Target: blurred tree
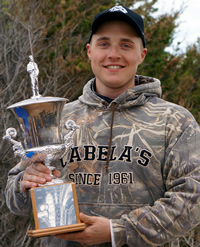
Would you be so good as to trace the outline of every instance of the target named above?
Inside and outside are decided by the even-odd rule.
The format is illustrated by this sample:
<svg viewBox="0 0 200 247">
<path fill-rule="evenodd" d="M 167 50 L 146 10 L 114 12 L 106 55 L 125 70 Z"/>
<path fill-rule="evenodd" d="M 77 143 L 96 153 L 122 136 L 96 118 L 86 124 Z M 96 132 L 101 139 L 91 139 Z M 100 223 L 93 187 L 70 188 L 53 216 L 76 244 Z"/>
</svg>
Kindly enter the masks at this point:
<svg viewBox="0 0 200 247">
<path fill-rule="evenodd" d="M 166 74 L 162 76 L 164 76 L 164 82 L 167 82 L 166 87 L 164 91 L 164 97 L 171 101 L 172 101 L 182 106 L 187 108 L 194 116 L 200 124 L 200 65 L 200 53 L 198 49 L 200 42 L 198 39 L 197 43 L 188 47 L 186 53 L 181 55 L 177 58 L 173 58 L 174 62 L 169 62 L 166 68 Z"/>
<path fill-rule="evenodd" d="M 163 73 L 163 71 L 166 65 L 172 58 L 171 54 L 165 51 L 165 48 L 171 45 L 176 26 L 175 21 L 179 17 L 180 11 L 172 12 L 170 15 L 166 14 L 156 17 L 153 16 L 159 9 L 154 8 L 154 4 L 158 1 L 155 0 L 151 1 L 146 1 L 145 5 L 142 5 L 138 10 L 139 13 L 144 16 L 145 32 L 147 43 L 148 52 L 144 62 L 139 68 L 139 73 L 149 75 L 160 79 Z"/>
</svg>

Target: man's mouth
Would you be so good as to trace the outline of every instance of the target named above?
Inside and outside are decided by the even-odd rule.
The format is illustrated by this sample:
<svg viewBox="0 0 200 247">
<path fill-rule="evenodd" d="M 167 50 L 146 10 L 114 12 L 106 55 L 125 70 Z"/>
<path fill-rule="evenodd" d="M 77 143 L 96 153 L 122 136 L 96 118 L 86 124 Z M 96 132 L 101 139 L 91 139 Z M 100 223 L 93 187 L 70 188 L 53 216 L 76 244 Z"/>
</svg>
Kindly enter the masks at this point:
<svg viewBox="0 0 200 247">
<path fill-rule="evenodd" d="M 109 66 L 105 66 L 105 68 L 112 69 L 120 69 L 124 67 L 125 66 L 115 65 L 107 65 Z"/>
</svg>

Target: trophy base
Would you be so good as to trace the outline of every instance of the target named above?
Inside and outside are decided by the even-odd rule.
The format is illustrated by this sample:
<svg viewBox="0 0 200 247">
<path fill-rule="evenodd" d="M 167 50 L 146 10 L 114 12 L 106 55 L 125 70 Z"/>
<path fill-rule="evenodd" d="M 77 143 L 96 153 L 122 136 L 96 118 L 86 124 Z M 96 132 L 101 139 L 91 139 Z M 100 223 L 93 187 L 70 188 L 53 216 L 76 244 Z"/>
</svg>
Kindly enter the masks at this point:
<svg viewBox="0 0 200 247">
<path fill-rule="evenodd" d="M 57 235 L 66 233 L 71 232 L 81 231 L 85 229 L 86 227 L 85 223 L 79 223 L 77 224 L 65 226 L 55 227 L 42 229 L 36 230 L 29 230 L 28 232 L 28 236 L 31 237 L 42 237 L 52 235 Z"/>
<path fill-rule="evenodd" d="M 27 234 L 31 237 L 39 237 L 51 235 L 57 235 L 69 232 L 80 231 L 86 229 L 86 224 L 81 222 L 79 216 L 79 211 L 77 197 L 74 183 L 64 183 L 60 184 L 47 185 L 42 187 L 30 188 L 30 194 L 32 203 L 31 218 L 33 215 L 35 226 L 32 230 L 29 230 Z"/>
</svg>

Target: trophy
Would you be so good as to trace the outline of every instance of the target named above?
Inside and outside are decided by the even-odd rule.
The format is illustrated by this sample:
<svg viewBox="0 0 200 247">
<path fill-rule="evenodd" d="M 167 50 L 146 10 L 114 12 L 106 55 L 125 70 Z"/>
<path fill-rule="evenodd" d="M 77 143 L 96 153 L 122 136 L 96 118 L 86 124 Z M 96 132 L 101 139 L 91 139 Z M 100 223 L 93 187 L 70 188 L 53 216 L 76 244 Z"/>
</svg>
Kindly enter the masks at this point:
<svg viewBox="0 0 200 247">
<path fill-rule="evenodd" d="M 64 136 L 61 134 L 62 127 L 60 123 L 62 111 L 67 99 L 55 97 L 43 97 L 39 94 L 38 79 L 39 70 L 37 64 L 33 61 L 33 56 L 29 56 L 29 62 L 27 66 L 27 72 L 30 73 L 31 84 L 33 95 L 30 99 L 19 102 L 8 107 L 12 111 L 19 123 L 21 132 L 22 142 L 17 141 L 14 139 L 17 135 L 16 129 L 11 127 L 6 130 L 6 135 L 2 138 L 9 140 L 13 145 L 14 155 L 20 157 L 24 160 L 28 160 L 27 164 L 38 161 L 39 162 L 43 162 L 52 172 L 55 168 L 51 164 L 51 162 L 62 158 L 69 152 L 73 142 L 72 136 L 74 132 L 78 127 L 73 120 L 67 120 L 64 125 L 67 130 L 69 130 L 68 134 Z M 85 224 L 80 222 L 77 197 L 74 183 L 66 183 L 61 179 L 55 178 L 51 171 L 52 181 L 38 187 L 29 189 L 32 203 L 32 209 L 35 226 L 36 228 L 28 231 L 28 236 L 39 237 L 43 236 L 59 234 L 67 232 L 80 231 L 85 229 Z"/>
</svg>

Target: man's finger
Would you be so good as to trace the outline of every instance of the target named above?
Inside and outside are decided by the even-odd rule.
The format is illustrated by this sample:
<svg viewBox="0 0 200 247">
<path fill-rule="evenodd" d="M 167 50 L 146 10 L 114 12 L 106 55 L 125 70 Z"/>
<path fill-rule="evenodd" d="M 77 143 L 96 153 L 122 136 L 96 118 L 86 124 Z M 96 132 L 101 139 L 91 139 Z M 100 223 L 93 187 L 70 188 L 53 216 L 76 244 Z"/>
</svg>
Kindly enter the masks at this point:
<svg viewBox="0 0 200 247">
<path fill-rule="evenodd" d="M 85 214 L 81 213 L 80 214 L 80 220 L 84 223 L 90 225 L 94 223 L 94 221 L 93 216 L 89 216 Z"/>
</svg>

